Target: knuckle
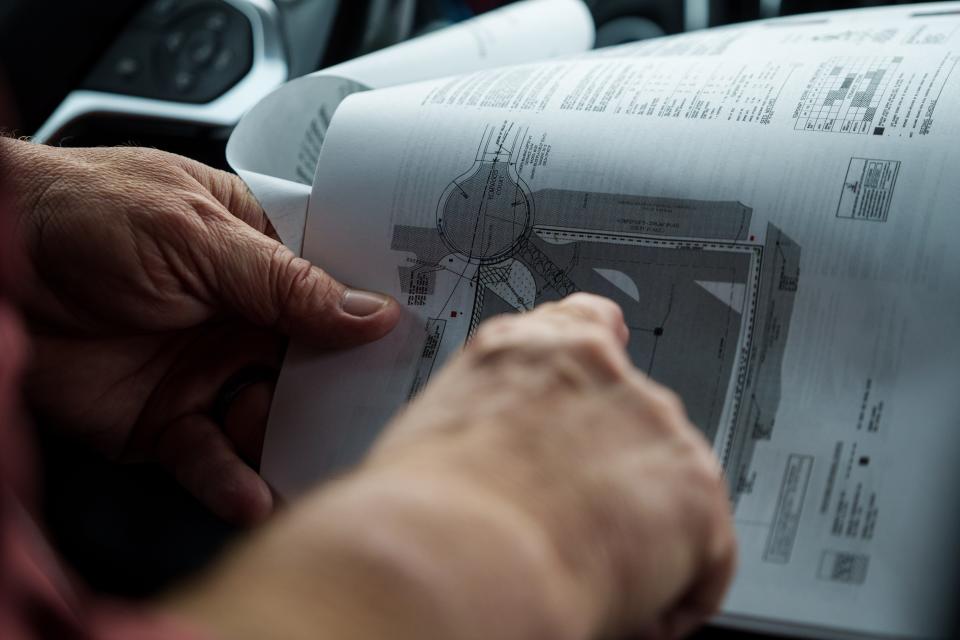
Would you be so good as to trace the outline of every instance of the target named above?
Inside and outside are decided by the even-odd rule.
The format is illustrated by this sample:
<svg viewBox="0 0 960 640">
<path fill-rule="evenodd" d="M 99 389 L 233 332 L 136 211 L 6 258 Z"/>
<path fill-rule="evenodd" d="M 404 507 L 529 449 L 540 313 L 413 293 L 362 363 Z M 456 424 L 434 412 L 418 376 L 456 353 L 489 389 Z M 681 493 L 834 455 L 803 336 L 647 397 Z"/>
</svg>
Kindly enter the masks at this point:
<svg viewBox="0 0 960 640">
<path fill-rule="evenodd" d="M 726 492 L 717 490 L 712 497 L 712 508 L 708 520 L 713 542 L 714 557 L 726 559 L 735 557 L 737 549 L 737 544 L 730 503 Z"/>
<path fill-rule="evenodd" d="M 239 176 L 224 171 L 216 170 L 212 174 L 215 187 L 214 191 L 227 209 L 235 214 L 245 218 L 249 214 L 262 212 L 262 210 L 247 186 Z"/>
<path fill-rule="evenodd" d="M 732 565 L 738 554 L 738 545 L 733 522 L 729 501 L 725 499 L 722 511 L 718 549 L 718 555 L 724 560 L 729 560 Z"/>
<path fill-rule="evenodd" d="M 207 225 L 216 226 L 224 221 L 223 211 L 220 206 L 213 202 L 202 193 L 187 193 L 183 195 L 184 201 L 188 208 L 189 213 L 195 214 L 201 222 Z M 182 210 L 171 208 L 167 212 L 171 218 L 179 217 L 183 217 L 185 212 Z"/>
<path fill-rule="evenodd" d="M 691 482 L 699 489 L 709 494 L 715 494 L 718 498 L 721 493 L 721 485 L 720 476 L 718 476 L 716 467 L 708 456 L 704 455 L 698 450 L 696 454 L 692 456 L 688 466 L 688 476 Z"/>
<path fill-rule="evenodd" d="M 580 328 L 575 335 L 569 342 L 566 349 L 579 359 L 599 364 L 611 365 L 617 363 L 618 347 L 609 332 L 597 329 Z"/>
<path fill-rule="evenodd" d="M 612 300 L 605 297 L 593 296 L 592 304 L 597 311 L 603 313 L 605 317 L 624 322 L 624 315 L 621 306 Z"/>
<path fill-rule="evenodd" d="M 503 349 L 507 338 L 514 328 L 519 319 L 509 316 L 497 316 L 483 323 L 477 331 L 467 348 L 474 353 L 484 354 Z"/>
<path fill-rule="evenodd" d="M 686 413 L 685 406 L 682 399 L 679 394 L 670 388 L 661 386 L 659 392 L 661 402 L 666 412 L 680 419 L 686 420 Z"/>
<path fill-rule="evenodd" d="M 602 322 L 606 310 L 605 305 L 610 302 L 596 295 L 585 293 L 575 293 L 562 301 L 557 308 L 568 315 L 574 316 L 581 320 L 592 322 Z"/>
<path fill-rule="evenodd" d="M 669 388 L 656 384 L 656 386 L 652 387 L 649 396 L 649 402 L 652 410 L 658 419 L 665 423 L 671 424 L 679 429 L 688 426 L 685 409 L 682 400 L 678 394 Z"/>
<path fill-rule="evenodd" d="M 552 301 L 537 304 L 534 310 L 529 316 L 539 316 L 555 314 L 560 309 L 562 302 Z"/>
<path fill-rule="evenodd" d="M 138 172 L 150 177 L 160 177 L 182 181 L 186 173 L 184 166 L 187 161 L 184 157 L 167 152 L 152 148 L 117 148 L 117 154 L 109 159 L 116 163 L 136 168 Z"/>
<path fill-rule="evenodd" d="M 576 292 L 565 298 L 563 302 L 568 305 L 584 305 L 585 307 L 589 307 L 598 301 L 603 300 L 598 296 L 583 292 Z"/>
<path fill-rule="evenodd" d="M 707 455 L 701 451 L 689 457 L 687 461 L 683 466 L 687 485 L 710 520 L 719 525 L 723 522 L 728 503 L 725 481 L 719 470 L 719 465 L 713 460 L 712 455 Z"/>
<path fill-rule="evenodd" d="M 698 531 L 704 534 L 704 540 L 719 540 L 725 545 L 724 537 L 733 536 L 727 531 L 730 527 L 729 504 L 723 478 L 717 473 L 716 466 L 710 463 L 706 456 L 688 456 L 685 462 L 678 464 L 678 469 L 682 475 L 682 482 L 678 484 L 678 503 L 689 518 L 689 524 L 692 531 Z"/>
<path fill-rule="evenodd" d="M 568 311 L 572 311 L 582 318 L 594 322 L 602 323 L 623 322 L 624 318 L 622 308 L 611 299 L 590 293 L 578 292 L 568 297 L 561 303 Z"/>
<path fill-rule="evenodd" d="M 279 304 L 273 307 L 280 312 L 305 306 L 308 301 L 320 301 L 324 307 L 333 301 L 334 287 L 330 277 L 318 277 L 317 272 L 309 262 L 296 256 L 282 245 L 277 245 L 272 252 L 271 263 L 274 267 L 273 272 L 273 290 Z"/>
</svg>

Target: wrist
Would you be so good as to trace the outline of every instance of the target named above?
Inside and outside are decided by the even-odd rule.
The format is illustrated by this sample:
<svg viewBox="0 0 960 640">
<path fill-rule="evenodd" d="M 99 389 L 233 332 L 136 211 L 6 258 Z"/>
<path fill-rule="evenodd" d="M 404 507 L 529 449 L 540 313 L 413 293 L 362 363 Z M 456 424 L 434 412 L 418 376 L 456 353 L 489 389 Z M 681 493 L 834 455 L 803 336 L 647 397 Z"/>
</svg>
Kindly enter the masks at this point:
<svg viewBox="0 0 960 640">
<path fill-rule="evenodd" d="M 319 632 L 340 638 L 441 638 L 494 637 L 506 640 L 549 637 L 559 639 L 585 637 L 596 621 L 593 598 L 585 597 L 561 566 L 553 547 L 534 524 L 491 495 L 449 482 L 428 482 L 426 478 L 390 477 L 365 473 L 337 485 L 286 516 L 199 585 L 176 596 L 170 605 L 228 637 L 315 637 Z"/>
</svg>

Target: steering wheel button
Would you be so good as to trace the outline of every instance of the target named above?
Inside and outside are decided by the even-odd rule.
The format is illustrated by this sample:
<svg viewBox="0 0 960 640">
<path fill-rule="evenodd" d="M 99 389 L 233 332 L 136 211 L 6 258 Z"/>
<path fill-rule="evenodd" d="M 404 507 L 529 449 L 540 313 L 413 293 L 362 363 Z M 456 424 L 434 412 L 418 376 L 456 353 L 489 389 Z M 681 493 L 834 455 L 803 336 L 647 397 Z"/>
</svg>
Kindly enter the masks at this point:
<svg viewBox="0 0 960 640">
<path fill-rule="evenodd" d="M 198 65 L 203 65 L 209 62 L 213 56 L 215 49 L 213 45 L 205 44 L 197 47 L 190 52 L 191 60 Z"/>
<path fill-rule="evenodd" d="M 140 68 L 139 62 L 134 57 L 126 56 L 119 59 L 114 66 L 114 70 L 117 76 L 128 80 L 132 78 L 136 75 Z"/>
<path fill-rule="evenodd" d="M 189 38 L 185 47 L 186 59 L 187 64 L 194 66 L 203 66 L 209 63 L 214 57 L 218 48 L 218 40 L 212 32 L 208 31 L 201 31 L 193 34 Z"/>
<path fill-rule="evenodd" d="M 205 26 L 209 31 L 219 32 L 223 31 L 227 23 L 227 17 L 223 12 L 217 11 L 210 14 L 205 21 Z"/>
<path fill-rule="evenodd" d="M 256 42 L 251 21 L 235 5 L 242 0 L 142 0 L 143 8 L 131 24 L 110 47 L 83 83 L 83 87 L 92 90 L 139 97 L 173 103 L 196 104 L 210 103 L 236 85 L 251 69 Z"/>
<path fill-rule="evenodd" d="M 185 38 L 183 31 L 173 31 L 164 38 L 164 46 L 168 52 L 176 52 L 183 45 Z"/>
<path fill-rule="evenodd" d="M 195 78 L 194 74 L 187 71 L 179 71 L 173 75 L 173 84 L 178 92 L 185 93 L 191 90 L 195 83 Z"/>
<path fill-rule="evenodd" d="M 230 66 L 234 58 L 234 54 L 230 49 L 225 49 L 220 51 L 213 63 L 212 68 L 217 71 L 221 71 Z"/>
</svg>

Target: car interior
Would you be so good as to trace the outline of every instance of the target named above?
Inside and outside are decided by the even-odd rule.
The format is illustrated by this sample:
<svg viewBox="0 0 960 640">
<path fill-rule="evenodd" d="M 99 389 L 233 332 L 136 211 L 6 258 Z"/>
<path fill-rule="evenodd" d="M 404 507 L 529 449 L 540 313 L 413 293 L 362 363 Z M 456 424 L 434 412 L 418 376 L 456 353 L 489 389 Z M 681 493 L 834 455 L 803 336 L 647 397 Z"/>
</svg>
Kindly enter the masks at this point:
<svg viewBox="0 0 960 640">
<path fill-rule="evenodd" d="M 6 0 L 0 4 L 0 83 L 13 112 L 14 134 L 62 146 L 140 145 L 169 150 L 227 170 L 224 149 L 232 128 L 246 111 L 283 82 L 448 25 L 507 2 L 490 0 L 148 0 Z M 111 466 L 93 455 L 75 456 L 77 446 L 40 427 L 45 473 L 45 513 L 53 539 L 77 573 L 100 592 L 138 599 L 159 593 L 205 563 L 237 532 L 207 513 L 162 472 L 151 468 Z M 824 10 L 901 3 L 857 0 L 587 0 L 597 25 L 597 46 L 607 46 L 747 20 Z M 760 637 L 707 628 L 697 638 Z"/>
</svg>

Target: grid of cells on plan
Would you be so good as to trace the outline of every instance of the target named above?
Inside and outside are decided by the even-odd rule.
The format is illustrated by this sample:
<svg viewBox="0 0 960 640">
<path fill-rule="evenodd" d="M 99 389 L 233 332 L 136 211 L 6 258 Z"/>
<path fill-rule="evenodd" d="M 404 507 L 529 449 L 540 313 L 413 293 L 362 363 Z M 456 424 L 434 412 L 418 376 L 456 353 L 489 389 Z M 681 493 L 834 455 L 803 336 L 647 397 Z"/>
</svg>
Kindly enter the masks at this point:
<svg viewBox="0 0 960 640">
<path fill-rule="evenodd" d="M 880 109 L 881 101 L 896 74 L 897 69 L 902 61 L 902 57 L 873 57 L 869 58 L 833 58 L 821 65 L 806 89 L 800 103 L 794 128 L 798 130 L 883 135 L 883 128 L 873 126 Z"/>
</svg>

